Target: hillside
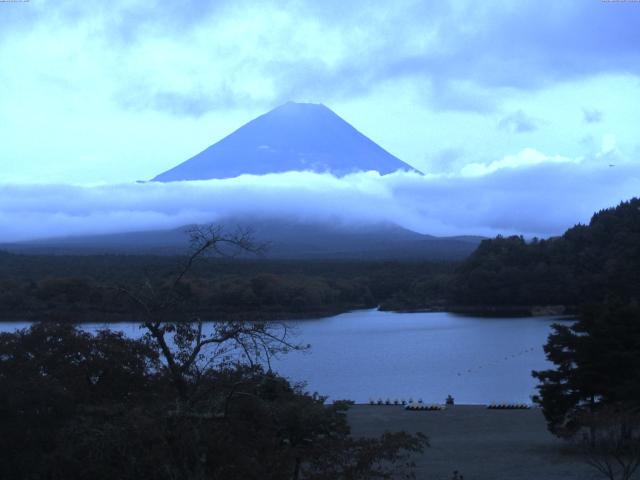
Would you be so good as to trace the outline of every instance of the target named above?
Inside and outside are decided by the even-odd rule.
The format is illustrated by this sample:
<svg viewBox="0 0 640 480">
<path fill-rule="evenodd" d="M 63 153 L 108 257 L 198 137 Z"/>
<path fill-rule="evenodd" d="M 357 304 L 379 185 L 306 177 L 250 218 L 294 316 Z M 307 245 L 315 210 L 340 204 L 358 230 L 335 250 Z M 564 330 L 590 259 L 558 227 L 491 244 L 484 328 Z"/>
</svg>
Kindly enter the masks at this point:
<svg viewBox="0 0 640 480">
<path fill-rule="evenodd" d="M 451 288 L 449 302 L 454 305 L 491 306 L 526 305 L 581 305 L 585 303 L 602 301 L 608 298 L 636 302 L 640 300 L 640 199 L 634 198 L 618 205 L 595 213 L 588 225 L 576 225 L 565 232 L 561 237 L 527 242 L 521 237 L 499 237 L 481 242 L 477 250 L 458 268 Z"/>
<path fill-rule="evenodd" d="M 395 225 L 383 224 L 356 226 L 339 225 L 317 222 L 307 222 L 270 218 L 225 219 L 219 223 L 233 229 L 237 225 L 250 228 L 257 243 L 268 244 L 264 256 L 273 259 L 408 259 L 457 260 L 467 257 L 477 246 L 482 237 L 435 237 L 414 232 Z M 93 254 L 112 253 L 174 255 L 184 253 L 188 247 L 187 226 L 179 229 L 56 238 L 0 246 L 8 251 L 36 254 Z"/>
</svg>

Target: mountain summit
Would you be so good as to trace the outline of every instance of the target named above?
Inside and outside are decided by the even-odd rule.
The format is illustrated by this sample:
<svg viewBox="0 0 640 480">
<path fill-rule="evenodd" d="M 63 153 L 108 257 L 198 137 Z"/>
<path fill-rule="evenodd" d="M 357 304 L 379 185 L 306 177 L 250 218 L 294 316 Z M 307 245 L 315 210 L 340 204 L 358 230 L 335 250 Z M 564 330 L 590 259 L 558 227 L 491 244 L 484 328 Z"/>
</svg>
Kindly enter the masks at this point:
<svg viewBox="0 0 640 480">
<path fill-rule="evenodd" d="M 244 174 L 260 175 L 290 171 L 300 171 L 327 172 L 339 176 L 359 171 L 377 170 L 381 175 L 400 170 L 418 171 L 381 148 L 324 105 L 318 104 L 288 102 L 249 122 L 231 134 L 188 160 L 157 176 L 152 180 L 162 182 L 235 177 Z"/>
</svg>

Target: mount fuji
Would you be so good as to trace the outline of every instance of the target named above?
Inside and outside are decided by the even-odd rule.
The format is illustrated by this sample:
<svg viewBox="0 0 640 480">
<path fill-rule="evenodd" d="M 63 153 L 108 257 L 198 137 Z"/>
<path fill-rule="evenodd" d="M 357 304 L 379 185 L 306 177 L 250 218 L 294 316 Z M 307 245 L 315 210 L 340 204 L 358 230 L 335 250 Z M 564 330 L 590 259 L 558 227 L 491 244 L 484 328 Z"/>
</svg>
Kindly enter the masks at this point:
<svg viewBox="0 0 640 480">
<path fill-rule="evenodd" d="M 243 174 L 260 175 L 290 171 L 309 171 L 343 176 L 353 172 L 374 170 L 383 175 L 400 170 L 419 171 L 397 158 L 372 141 L 324 105 L 318 104 L 288 102 L 249 122 L 215 144 L 175 167 L 156 176 L 152 181 L 165 182 L 188 180 L 220 179 L 236 177 Z"/>
</svg>

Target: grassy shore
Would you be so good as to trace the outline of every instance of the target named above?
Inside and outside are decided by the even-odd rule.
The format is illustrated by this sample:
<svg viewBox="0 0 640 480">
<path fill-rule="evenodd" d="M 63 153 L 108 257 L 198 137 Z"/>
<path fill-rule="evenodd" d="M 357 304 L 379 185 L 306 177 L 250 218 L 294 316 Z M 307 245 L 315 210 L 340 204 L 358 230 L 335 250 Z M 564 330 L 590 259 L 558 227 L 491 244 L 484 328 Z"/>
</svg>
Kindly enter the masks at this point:
<svg viewBox="0 0 640 480">
<path fill-rule="evenodd" d="M 349 412 L 349 420 L 354 435 L 373 436 L 389 431 L 423 432 L 429 437 L 431 446 L 422 455 L 415 457 L 417 478 L 421 480 L 451 480 L 454 469 L 460 471 L 466 480 L 586 480 L 600 478 L 592 468 L 583 463 L 580 455 L 571 449 L 569 445 L 548 433 L 542 412 L 536 408 L 525 410 L 490 410 L 483 406 L 465 405 L 450 407 L 442 411 L 408 411 L 400 406 L 354 405 Z"/>
</svg>

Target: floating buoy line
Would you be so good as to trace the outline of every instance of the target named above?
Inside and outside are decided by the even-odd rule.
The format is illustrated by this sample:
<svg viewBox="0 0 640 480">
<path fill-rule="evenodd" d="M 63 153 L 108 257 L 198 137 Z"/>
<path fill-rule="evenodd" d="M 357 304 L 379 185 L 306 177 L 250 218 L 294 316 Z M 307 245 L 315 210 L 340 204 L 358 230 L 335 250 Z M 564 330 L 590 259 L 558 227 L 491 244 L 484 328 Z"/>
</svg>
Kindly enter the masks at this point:
<svg viewBox="0 0 640 480">
<path fill-rule="evenodd" d="M 536 351 L 536 347 L 531 347 L 518 352 L 513 354 L 507 355 L 500 359 L 460 371 L 455 374 L 459 376 L 472 373 L 481 369 L 496 366 L 503 362 L 511 360 Z"/>
</svg>

